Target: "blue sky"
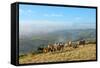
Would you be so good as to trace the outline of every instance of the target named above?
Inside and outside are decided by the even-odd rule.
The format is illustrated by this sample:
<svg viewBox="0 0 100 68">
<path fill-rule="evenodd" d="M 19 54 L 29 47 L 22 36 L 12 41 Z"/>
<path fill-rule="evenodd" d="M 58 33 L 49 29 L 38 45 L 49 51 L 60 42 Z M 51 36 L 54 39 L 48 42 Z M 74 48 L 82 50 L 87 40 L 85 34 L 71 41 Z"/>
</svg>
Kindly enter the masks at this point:
<svg viewBox="0 0 100 68">
<path fill-rule="evenodd" d="M 47 6 L 31 5 L 26 5 L 20 4 L 19 7 L 19 23 L 20 21 L 19 25 L 20 24 L 19 28 L 20 26 L 20 31 L 23 32 L 27 31 L 30 32 L 34 31 L 38 33 L 38 32 L 49 31 L 47 32 L 51 31 L 63 29 L 82 29 L 91 28 L 95 28 L 96 18 L 95 20 L 96 16 L 95 17 L 96 13 L 96 10 L 92 8 L 93 9 L 83 8 L 67 7 L 57 7 Z"/>
</svg>

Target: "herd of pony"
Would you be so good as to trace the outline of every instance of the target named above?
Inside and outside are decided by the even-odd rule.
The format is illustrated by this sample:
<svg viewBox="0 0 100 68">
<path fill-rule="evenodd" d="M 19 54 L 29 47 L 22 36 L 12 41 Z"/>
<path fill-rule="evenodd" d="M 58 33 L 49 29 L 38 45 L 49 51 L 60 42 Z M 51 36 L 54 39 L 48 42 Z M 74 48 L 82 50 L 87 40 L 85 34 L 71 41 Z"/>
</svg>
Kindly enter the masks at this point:
<svg viewBox="0 0 100 68">
<path fill-rule="evenodd" d="M 78 48 L 79 45 L 84 46 L 85 46 L 86 42 L 85 40 L 82 40 L 74 42 L 72 41 L 68 41 L 67 43 L 63 43 L 61 42 L 52 44 L 48 44 L 47 47 L 39 47 L 37 50 L 40 52 L 45 53 L 59 51 L 64 51 L 62 50 L 66 47 Z"/>
</svg>

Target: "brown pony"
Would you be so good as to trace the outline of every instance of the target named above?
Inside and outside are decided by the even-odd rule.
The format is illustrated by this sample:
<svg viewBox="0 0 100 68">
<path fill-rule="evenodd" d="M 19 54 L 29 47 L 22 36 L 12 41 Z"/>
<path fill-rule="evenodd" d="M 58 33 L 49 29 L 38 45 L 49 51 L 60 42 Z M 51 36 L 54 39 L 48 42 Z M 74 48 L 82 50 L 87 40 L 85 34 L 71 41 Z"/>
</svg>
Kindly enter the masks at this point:
<svg viewBox="0 0 100 68">
<path fill-rule="evenodd" d="M 47 48 L 43 48 L 43 53 L 45 53 L 49 52 L 49 49 Z"/>
<path fill-rule="evenodd" d="M 83 45 L 84 47 L 85 43 L 85 40 L 82 40 L 78 42 L 78 45 Z"/>
<path fill-rule="evenodd" d="M 69 47 L 73 46 L 72 45 L 72 41 L 69 41 L 68 44 Z"/>
<path fill-rule="evenodd" d="M 55 50 L 54 45 L 50 44 L 49 44 L 47 48 L 49 49 L 49 52 L 54 52 Z"/>
</svg>

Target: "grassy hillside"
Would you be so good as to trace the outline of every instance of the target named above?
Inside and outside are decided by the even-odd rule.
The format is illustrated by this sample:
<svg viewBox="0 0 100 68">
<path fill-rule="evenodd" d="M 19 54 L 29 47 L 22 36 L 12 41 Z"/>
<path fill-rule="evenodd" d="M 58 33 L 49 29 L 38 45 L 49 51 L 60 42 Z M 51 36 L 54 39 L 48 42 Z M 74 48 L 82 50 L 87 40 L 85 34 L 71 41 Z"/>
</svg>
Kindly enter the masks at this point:
<svg viewBox="0 0 100 68">
<path fill-rule="evenodd" d="M 81 46 L 77 48 L 74 48 L 76 49 L 69 47 L 71 48 L 66 47 L 62 52 L 46 53 L 35 54 L 31 54 L 31 53 L 26 55 L 19 58 L 19 62 L 20 64 L 33 63 L 37 63 L 48 62 L 52 62 L 67 61 L 71 61 L 86 60 L 95 60 L 96 58 L 96 44 L 87 44 L 87 45 L 83 47 Z"/>
</svg>

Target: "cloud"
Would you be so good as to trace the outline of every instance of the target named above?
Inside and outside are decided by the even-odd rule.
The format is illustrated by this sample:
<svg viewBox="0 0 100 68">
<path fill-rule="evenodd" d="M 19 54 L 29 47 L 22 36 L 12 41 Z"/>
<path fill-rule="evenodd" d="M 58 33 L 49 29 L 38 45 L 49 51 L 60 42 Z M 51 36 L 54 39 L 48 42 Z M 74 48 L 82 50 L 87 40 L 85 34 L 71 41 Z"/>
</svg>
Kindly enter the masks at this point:
<svg viewBox="0 0 100 68">
<path fill-rule="evenodd" d="M 25 10 L 27 9 L 19 9 L 19 14 L 22 15 L 31 15 L 36 13 L 30 9 Z"/>
<path fill-rule="evenodd" d="M 81 20 L 83 18 L 79 17 L 75 17 L 75 20 Z"/>
<path fill-rule="evenodd" d="M 60 23 L 62 22 L 50 21 L 46 20 L 43 20 L 39 21 L 20 21 L 19 24 L 20 32 L 19 30 L 20 34 L 27 34 L 25 33 L 30 34 L 32 33 L 37 34 L 42 33 L 46 33 L 58 30 L 66 29 L 66 25 L 68 28 L 68 24 L 63 23 L 65 22 Z"/>
<path fill-rule="evenodd" d="M 57 13 L 59 14 L 56 13 L 51 13 L 49 14 L 44 14 L 44 16 L 51 17 L 61 17 L 65 15 L 62 14 Z"/>
<path fill-rule="evenodd" d="M 33 11 L 29 9 L 26 11 L 29 13 L 33 13 Z"/>
<path fill-rule="evenodd" d="M 95 28 L 95 24 L 87 23 L 77 22 L 73 22 L 69 21 L 71 22 L 65 21 L 56 21 L 42 20 L 33 20 L 29 21 L 27 20 L 21 21 L 20 19 L 19 24 L 19 33 L 22 34 L 29 34 L 27 35 L 32 34 L 45 34 L 46 33 L 55 31 L 60 30 L 73 29 L 84 29 L 91 28 Z"/>
</svg>

